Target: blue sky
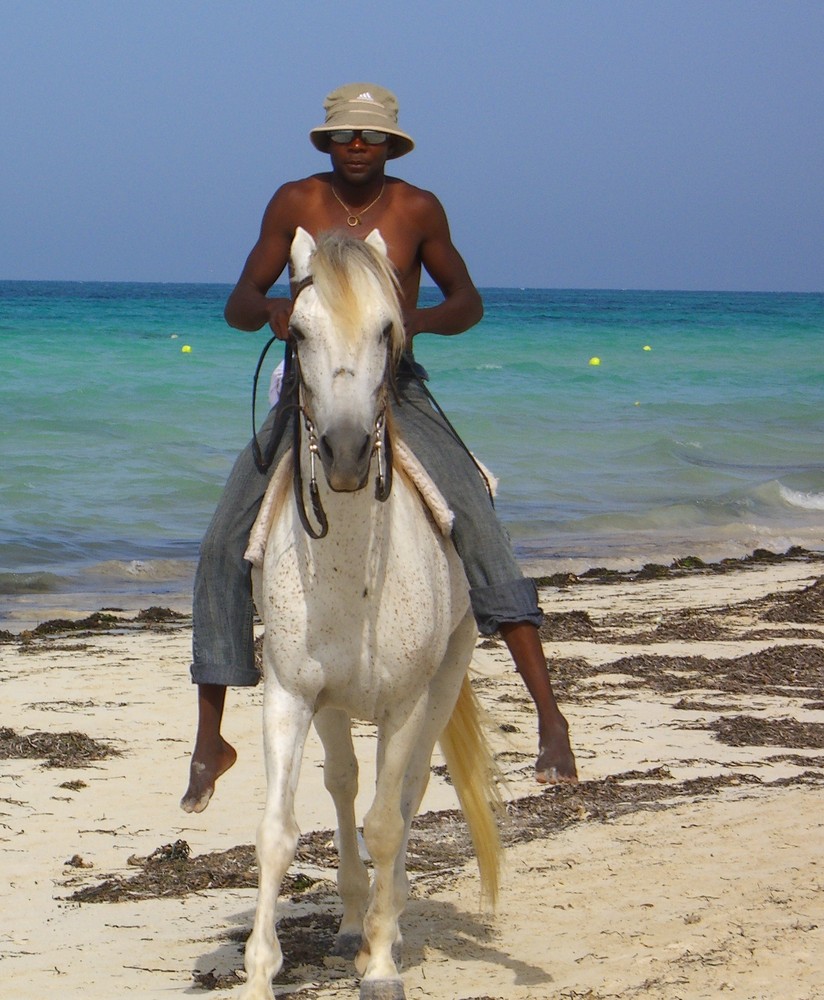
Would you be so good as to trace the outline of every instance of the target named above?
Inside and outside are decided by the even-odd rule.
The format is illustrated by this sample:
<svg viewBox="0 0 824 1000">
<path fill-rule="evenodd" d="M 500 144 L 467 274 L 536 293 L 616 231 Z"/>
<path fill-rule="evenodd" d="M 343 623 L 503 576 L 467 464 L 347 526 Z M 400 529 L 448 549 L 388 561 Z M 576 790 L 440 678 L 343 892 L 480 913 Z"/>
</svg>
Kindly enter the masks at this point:
<svg viewBox="0 0 824 1000">
<path fill-rule="evenodd" d="M 483 0 L 359 0 L 354 4 L 289 0 L 0 0 L 0 279 L 233 282 L 256 236 L 263 207 L 279 183 L 326 168 L 328 161 L 308 143 L 307 131 L 322 120 L 322 97 L 344 81 L 375 81 L 397 91 L 402 125 L 416 138 L 417 150 L 391 166 L 394 173 L 437 194 L 447 209 L 456 243 L 480 286 L 824 291 L 824 3 L 801 0 L 511 0 L 507 4 Z"/>
</svg>

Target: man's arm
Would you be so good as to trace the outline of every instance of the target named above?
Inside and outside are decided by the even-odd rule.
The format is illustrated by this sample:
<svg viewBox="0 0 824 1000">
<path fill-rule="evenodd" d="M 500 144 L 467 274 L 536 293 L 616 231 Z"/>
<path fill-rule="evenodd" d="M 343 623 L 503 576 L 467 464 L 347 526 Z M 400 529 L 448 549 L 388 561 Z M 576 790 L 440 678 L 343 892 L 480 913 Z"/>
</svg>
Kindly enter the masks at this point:
<svg viewBox="0 0 824 1000">
<path fill-rule="evenodd" d="M 425 332 L 446 335 L 455 335 L 463 332 L 479 322 L 483 314 L 482 299 L 469 274 L 466 264 L 452 242 L 447 217 L 439 201 L 432 194 L 421 192 L 425 200 L 422 206 L 422 238 L 419 251 L 422 266 L 438 286 L 444 297 L 442 302 L 432 307 L 411 309 L 405 314 L 408 341 L 418 333 Z"/>
<path fill-rule="evenodd" d="M 291 185 L 287 185 L 274 195 L 264 213 L 259 238 L 249 255 L 236 285 L 226 303 L 224 314 L 227 323 L 234 328 L 250 332 L 259 330 L 268 323 L 280 339 L 285 340 L 292 306 L 291 298 L 268 298 L 267 293 L 288 264 L 292 235 L 288 222 Z"/>
</svg>

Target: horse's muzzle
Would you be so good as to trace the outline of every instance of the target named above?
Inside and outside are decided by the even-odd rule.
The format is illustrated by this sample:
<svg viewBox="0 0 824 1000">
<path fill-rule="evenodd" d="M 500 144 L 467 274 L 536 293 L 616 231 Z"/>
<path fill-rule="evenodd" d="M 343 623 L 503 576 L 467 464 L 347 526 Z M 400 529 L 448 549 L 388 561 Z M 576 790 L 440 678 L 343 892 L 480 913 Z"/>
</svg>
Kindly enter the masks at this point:
<svg viewBox="0 0 824 1000">
<path fill-rule="evenodd" d="M 318 442 L 318 452 L 329 487 L 336 492 L 353 492 L 364 488 L 368 479 L 371 459 L 374 443 L 374 436 L 362 428 L 351 425 L 342 424 L 331 428 L 321 435 Z"/>
</svg>

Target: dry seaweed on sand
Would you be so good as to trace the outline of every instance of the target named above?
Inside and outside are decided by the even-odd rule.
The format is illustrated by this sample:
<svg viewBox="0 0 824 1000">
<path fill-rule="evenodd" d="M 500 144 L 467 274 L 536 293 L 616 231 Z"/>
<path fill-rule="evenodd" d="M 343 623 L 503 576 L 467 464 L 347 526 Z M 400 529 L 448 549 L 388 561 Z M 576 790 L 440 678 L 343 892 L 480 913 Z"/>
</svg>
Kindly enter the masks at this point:
<svg viewBox="0 0 824 1000">
<path fill-rule="evenodd" d="M 195 986 L 203 990 L 230 989 L 244 982 L 239 975 L 233 970 L 225 974 L 218 974 L 214 968 L 205 972 L 194 970 L 192 976 Z"/>
<path fill-rule="evenodd" d="M 501 840 L 507 846 L 543 838 L 585 821 L 607 822 L 633 812 L 668 808 L 689 797 L 716 795 L 726 788 L 748 784 L 763 785 L 757 776 L 734 773 L 674 781 L 666 768 L 659 767 L 646 771 L 634 771 L 580 784 L 549 787 L 541 793 L 508 802 L 501 824 Z M 75 902 L 111 902 L 151 898 L 173 898 L 210 889 L 257 888 L 257 866 L 254 846 L 246 845 L 192 857 L 184 840 L 160 847 L 145 859 L 129 859 L 141 871 L 129 878 L 113 876 L 100 883 L 77 890 L 68 898 Z M 440 876 L 463 867 L 473 854 L 463 815 L 457 809 L 425 813 L 415 818 L 408 847 L 407 870 L 421 877 Z M 287 875 L 282 888 L 283 895 L 304 899 L 308 893 L 334 894 L 332 869 L 337 865 L 337 853 L 332 844 L 332 830 L 321 830 L 300 837 L 295 863 L 330 869 L 328 878 L 319 879 L 297 872 Z M 824 783 L 824 775 L 813 775 L 804 780 Z"/>
<path fill-rule="evenodd" d="M 639 569 L 617 570 L 595 566 L 580 574 L 567 572 L 533 578 L 538 587 L 554 587 L 562 589 L 581 583 L 592 583 L 609 584 L 619 582 L 641 582 L 658 579 L 673 579 L 687 576 L 724 574 L 742 569 L 788 562 L 799 562 L 812 563 L 824 561 L 824 553 L 805 549 L 799 546 L 792 546 L 783 553 L 777 553 L 764 549 L 755 549 L 752 554 L 739 558 L 727 558 L 715 563 L 706 563 L 698 557 L 690 555 L 673 560 L 669 565 L 647 563 Z"/>
<path fill-rule="evenodd" d="M 762 597 L 720 607 L 680 608 L 676 610 L 663 610 L 656 608 L 646 611 L 607 616 L 594 620 L 585 610 L 545 613 L 540 631 L 542 640 L 557 642 L 582 640 L 599 643 L 646 644 L 674 641 L 726 641 L 751 635 L 753 638 L 776 637 L 813 639 L 824 638 L 824 632 L 799 626 L 824 625 L 824 577 L 820 577 L 812 584 L 798 591 L 771 593 Z M 649 576 L 632 575 L 631 580 L 649 579 Z M 774 625 L 786 625 L 786 629 L 778 634 Z M 758 633 L 750 631 L 760 626 Z M 587 575 L 586 582 L 593 582 Z"/>
<path fill-rule="evenodd" d="M 824 723 L 802 722 L 792 718 L 764 718 L 740 715 L 713 720 L 707 727 L 715 732 L 717 739 L 730 746 L 777 746 L 796 749 L 824 749 Z"/>
<path fill-rule="evenodd" d="M 102 609 L 85 617 L 76 619 L 57 618 L 47 620 L 16 635 L 6 631 L 0 631 L 0 642 L 19 642 L 30 644 L 37 640 L 69 635 L 76 637 L 83 637 L 90 634 L 137 629 L 155 630 L 190 623 L 191 615 L 180 613 L 164 607 L 153 606 L 138 612 L 133 618 L 125 616 L 116 608 Z"/>
<path fill-rule="evenodd" d="M 317 911 L 299 915 L 281 917 L 278 921 L 278 936 L 284 956 L 284 965 L 273 981 L 278 986 L 306 981 L 306 968 L 328 969 L 340 918 L 337 914 L 326 911 Z M 193 977 L 194 983 L 202 989 L 231 989 L 243 981 L 234 970 L 219 975 L 214 968 L 205 972 L 194 970 Z M 237 943 L 240 953 L 248 936 L 248 930 L 242 929 L 228 933 L 225 939 Z"/>
<path fill-rule="evenodd" d="M 93 762 L 103 760 L 115 756 L 121 756 L 122 752 L 109 744 L 100 742 L 80 732 L 55 733 L 37 732 L 26 734 L 19 734 L 6 726 L 0 729 L 0 759 L 43 759 L 46 767 L 68 768 L 89 766 Z"/>
<path fill-rule="evenodd" d="M 152 606 L 139 612 L 133 620 L 138 623 L 151 624 L 186 621 L 190 620 L 190 615 L 188 615 L 176 612 L 171 609 L 157 606 Z"/>
<path fill-rule="evenodd" d="M 580 611 L 546 614 L 540 631 L 542 639 L 550 641 L 586 640 L 599 643 L 650 644 L 661 642 L 729 641 L 736 639 L 755 638 L 824 639 L 824 632 L 810 626 L 824 625 L 824 576 L 799 591 L 771 593 L 762 597 L 720 607 L 681 608 L 673 611 L 652 610 L 648 612 L 608 616 L 594 622 L 587 613 Z M 787 626 L 782 630 L 776 630 L 775 625 Z"/>
<path fill-rule="evenodd" d="M 588 613 L 580 610 L 569 612 L 545 613 L 538 633 L 543 641 L 566 641 L 584 639 L 591 639 L 595 636 L 596 628 Z"/>
<path fill-rule="evenodd" d="M 760 611 L 760 617 L 765 621 L 775 623 L 817 624 L 824 623 L 824 577 L 819 577 L 811 585 L 797 592 L 772 594 L 748 603 Z"/>
<path fill-rule="evenodd" d="M 246 845 L 192 857 L 188 843 L 182 839 L 162 846 L 145 858 L 130 857 L 129 863 L 140 870 L 138 874 L 128 877 L 113 876 L 96 885 L 83 888 L 72 894 L 70 900 L 78 902 L 112 902 L 150 898 L 177 898 L 193 893 L 213 889 L 255 888 L 257 884 L 257 866 L 254 846 Z M 318 880 L 299 873 L 286 876 L 282 892 L 287 895 L 300 895 L 313 887 Z"/>
<path fill-rule="evenodd" d="M 122 620 L 114 615 L 100 611 L 80 619 L 52 619 L 39 624 L 30 632 L 35 636 L 43 636 L 68 632 L 109 630 L 122 625 Z"/>
<path fill-rule="evenodd" d="M 719 691 L 728 694 L 771 694 L 804 699 L 824 697 L 824 646 L 798 644 L 780 644 L 732 658 L 701 656 L 667 656 L 648 653 L 626 656 L 595 666 L 574 660 L 566 661 L 559 675 L 566 699 L 573 700 L 583 694 L 578 689 L 582 682 L 599 675 L 623 675 L 634 678 L 639 685 L 661 693 L 669 694 L 690 691 Z M 593 697 L 592 687 L 585 688 L 587 700 Z"/>
</svg>

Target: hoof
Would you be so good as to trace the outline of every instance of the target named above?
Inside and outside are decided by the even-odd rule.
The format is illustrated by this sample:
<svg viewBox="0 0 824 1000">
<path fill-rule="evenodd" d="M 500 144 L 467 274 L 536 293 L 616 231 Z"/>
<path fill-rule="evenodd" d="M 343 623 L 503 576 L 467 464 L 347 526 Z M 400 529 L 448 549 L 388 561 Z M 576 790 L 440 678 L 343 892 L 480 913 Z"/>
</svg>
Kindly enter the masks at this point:
<svg viewBox="0 0 824 1000">
<path fill-rule="evenodd" d="M 396 979 L 371 979 L 373 980 L 362 980 L 360 990 L 360 1000 L 407 1000 L 401 981 Z"/>
<path fill-rule="evenodd" d="M 361 948 L 362 942 L 362 935 L 355 933 L 343 933 L 336 936 L 331 952 L 332 956 L 354 961 Z"/>
</svg>

